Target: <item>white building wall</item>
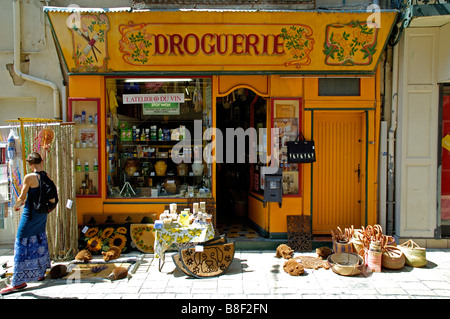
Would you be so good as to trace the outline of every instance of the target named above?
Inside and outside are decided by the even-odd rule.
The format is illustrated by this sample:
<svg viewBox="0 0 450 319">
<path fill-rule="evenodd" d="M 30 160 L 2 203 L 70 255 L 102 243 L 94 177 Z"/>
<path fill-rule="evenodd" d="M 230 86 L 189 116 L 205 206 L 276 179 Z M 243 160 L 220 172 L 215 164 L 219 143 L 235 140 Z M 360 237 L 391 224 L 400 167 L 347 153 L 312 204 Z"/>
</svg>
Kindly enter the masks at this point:
<svg viewBox="0 0 450 319">
<path fill-rule="evenodd" d="M 14 85 L 8 66 L 14 64 L 14 33 L 13 0 L 6 0 L 1 3 L 0 18 L 0 29 L 2 33 L 0 44 L 0 126 L 9 125 L 4 120 L 32 117 L 47 118 L 54 119 L 54 113 L 53 92 L 51 88 L 23 80 L 21 85 Z M 63 88 L 63 79 L 55 46 L 47 19 L 43 11 L 44 2 L 37 0 L 22 0 L 20 5 L 21 11 L 21 36 L 22 60 L 30 61 L 22 64 L 22 72 L 32 76 L 53 82 L 59 87 L 60 93 Z"/>
</svg>

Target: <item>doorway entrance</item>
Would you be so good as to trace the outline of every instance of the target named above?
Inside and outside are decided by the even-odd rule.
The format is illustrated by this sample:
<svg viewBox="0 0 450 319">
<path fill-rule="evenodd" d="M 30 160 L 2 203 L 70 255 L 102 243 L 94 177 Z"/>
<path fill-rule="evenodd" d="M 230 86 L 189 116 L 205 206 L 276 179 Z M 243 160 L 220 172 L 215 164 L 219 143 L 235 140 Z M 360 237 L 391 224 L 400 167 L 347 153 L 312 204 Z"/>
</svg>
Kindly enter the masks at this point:
<svg viewBox="0 0 450 319">
<path fill-rule="evenodd" d="M 313 128 L 313 135 L 316 145 L 316 161 L 313 166 L 313 233 L 318 234 L 329 234 L 330 229 L 338 227 L 344 228 L 353 226 L 358 229 L 364 222 L 364 211 L 365 167 L 364 154 L 365 141 L 364 137 L 365 127 L 365 113 L 357 111 L 318 111 L 314 113 Z"/>
<path fill-rule="evenodd" d="M 248 219 L 248 197 L 253 185 L 252 173 L 255 163 L 251 163 L 251 150 L 249 137 L 245 135 L 245 152 L 238 151 L 237 144 L 239 139 L 230 133 L 237 134 L 237 130 L 244 132 L 250 128 L 265 128 L 267 117 L 267 100 L 246 87 L 234 91 L 226 96 L 216 98 L 216 127 L 223 135 L 223 163 L 216 163 L 217 176 L 216 181 L 216 209 L 218 229 L 227 233 L 228 238 L 239 237 L 254 238 L 259 236 L 252 226 Z"/>
</svg>

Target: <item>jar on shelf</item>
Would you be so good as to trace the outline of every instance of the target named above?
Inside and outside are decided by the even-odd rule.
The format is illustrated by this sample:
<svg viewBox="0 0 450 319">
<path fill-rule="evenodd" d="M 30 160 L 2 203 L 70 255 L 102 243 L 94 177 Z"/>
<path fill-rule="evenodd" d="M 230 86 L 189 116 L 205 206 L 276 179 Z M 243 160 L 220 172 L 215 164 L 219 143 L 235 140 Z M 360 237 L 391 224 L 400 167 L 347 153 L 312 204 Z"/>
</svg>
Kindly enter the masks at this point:
<svg viewBox="0 0 450 319">
<path fill-rule="evenodd" d="M 139 164 L 139 160 L 134 158 L 132 159 L 128 159 L 125 161 L 125 165 L 124 167 L 125 171 L 128 176 L 134 176 L 134 175 L 138 169 Z"/>
<path fill-rule="evenodd" d="M 204 167 L 203 163 L 199 162 L 194 162 L 192 165 L 192 169 L 194 176 L 201 176 L 203 175 L 203 171 Z"/>
<path fill-rule="evenodd" d="M 176 179 L 172 178 L 167 178 L 164 183 L 164 187 L 167 193 L 172 194 L 176 194 L 178 190 L 178 182 Z"/>
<path fill-rule="evenodd" d="M 188 175 L 188 165 L 185 163 L 181 163 L 177 164 L 177 175 L 180 176 L 184 176 Z"/>
<path fill-rule="evenodd" d="M 166 174 L 167 166 L 166 162 L 164 161 L 158 161 L 155 165 L 155 171 L 157 176 L 164 176 Z"/>
</svg>

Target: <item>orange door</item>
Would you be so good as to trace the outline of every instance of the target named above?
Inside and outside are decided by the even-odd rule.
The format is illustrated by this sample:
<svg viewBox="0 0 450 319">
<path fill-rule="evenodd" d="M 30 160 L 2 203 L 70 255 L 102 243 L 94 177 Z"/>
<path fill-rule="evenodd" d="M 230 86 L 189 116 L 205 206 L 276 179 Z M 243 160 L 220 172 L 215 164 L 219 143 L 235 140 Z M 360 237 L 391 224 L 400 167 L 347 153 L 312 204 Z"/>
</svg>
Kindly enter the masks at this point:
<svg viewBox="0 0 450 319">
<path fill-rule="evenodd" d="M 363 160 L 364 138 L 364 126 L 365 112 L 339 111 L 334 112 L 314 111 L 313 130 L 317 160 L 313 165 L 313 205 L 312 209 L 313 229 L 314 234 L 329 234 L 330 230 L 338 226 L 344 228 L 352 225 L 356 228 L 360 227 L 363 219 L 364 185 L 365 164 Z"/>
</svg>

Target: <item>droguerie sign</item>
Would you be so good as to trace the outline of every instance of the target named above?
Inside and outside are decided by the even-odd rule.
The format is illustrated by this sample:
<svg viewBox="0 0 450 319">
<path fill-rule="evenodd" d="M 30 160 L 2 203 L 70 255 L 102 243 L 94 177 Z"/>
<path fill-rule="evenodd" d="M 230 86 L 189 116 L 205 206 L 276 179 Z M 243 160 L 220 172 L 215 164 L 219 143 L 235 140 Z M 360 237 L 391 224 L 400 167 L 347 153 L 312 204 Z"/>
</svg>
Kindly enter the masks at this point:
<svg viewBox="0 0 450 319">
<path fill-rule="evenodd" d="M 154 55 L 194 55 L 198 54 L 211 55 L 217 54 L 224 55 L 228 54 L 239 55 L 280 55 L 284 54 L 284 40 L 279 35 L 269 34 L 218 34 L 208 33 L 201 35 L 192 33 L 184 35 L 178 34 L 158 34 L 152 35 L 154 42 Z"/>
<path fill-rule="evenodd" d="M 311 27 L 301 24 L 290 25 L 276 24 L 257 25 L 253 24 L 232 24 L 228 25 L 218 24 L 161 24 L 155 25 L 142 23 L 138 24 L 119 25 L 120 36 L 119 47 L 123 60 L 131 65 L 148 66 L 178 66 L 200 65 L 212 67 L 221 66 L 227 66 L 236 67 L 240 65 L 263 65 L 268 66 L 289 64 L 303 65 L 310 64 L 310 53 L 313 49 L 315 41 Z"/>
<path fill-rule="evenodd" d="M 127 12 L 78 10 L 49 7 L 46 12 L 70 73 L 97 73 L 154 71 L 159 72 L 177 72 L 298 71 L 314 74 L 318 72 L 361 72 L 373 74 L 398 14 L 394 11 L 374 13 L 372 9 L 360 12 L 332 12 L 328 13 L 311 11 L 257 11 L 253 12 L 215 11 L 164 11 L 142 10 Z M 375 29 L 372 22 L 375 16 Z"/>
</svg>

